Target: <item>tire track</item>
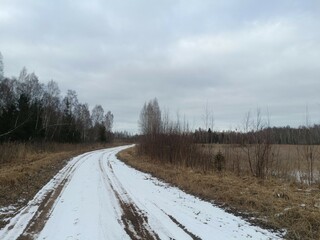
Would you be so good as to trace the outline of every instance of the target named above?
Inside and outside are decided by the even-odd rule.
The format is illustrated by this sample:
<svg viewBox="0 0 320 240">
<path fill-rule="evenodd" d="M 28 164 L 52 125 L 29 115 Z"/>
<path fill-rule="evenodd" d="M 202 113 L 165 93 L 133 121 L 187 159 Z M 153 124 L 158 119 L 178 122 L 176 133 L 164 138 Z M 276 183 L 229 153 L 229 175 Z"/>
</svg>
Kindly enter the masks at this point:
<svg viewBox="0 0 320 240">
<path fill-rule="evenodd" d="M 112 190 L 118 201 L 122 210 L 121 221 L 127 234 L 129 235 L 131 239 L 135 240 L 137 239 L 156 240 L 160 239 L 158 235 L 152 230 L 148 223 L 148 218 L 146 214 L 138 208 L 129 196 L 126 190 L 122 186 L 120 182 L 117 179 L 114 173 L 109 159 L 113 152 L 109 152 L 107 158 L 107 164 L 108 170 L 106 170 L 104 165 L 103 156 L 99 160 L 99 165 L 102 173 L 106 178 L 105 184 L 108 184 Z M 112 182 L 111 178 L 114 180 Z"/>
<path fill-rule="evenodd" d="M 11 220 L 1 232 L 0 235 L 0 239 L 5 240 L 17 239 L 22 240 L 26 240 L 33 239 L 36 234 L 42 230 L 54 207 L 56 200 L 61 194 L 63 190 L 70 180 L 78 167 L 95 152 L 89 152 L 74 158 L 69 161 L 65 167 L 58 172 L 37 194 L 34 199 L 29 202 L 27 206 L 23 207 Z"/>
<path fill-rule="evenodd" d="M 112 239 L 154 240 L 163 239 L 209 239 L 213 236 L 219 239 L 277 239 L 275 236 L 263 230 L 250 226 L 242 220 L 223 211 L 206 202 L 202 201 L 175 188 L 169 187 L 148 175 L 135 170 L 116 159 L 115 154 L 126 147 L 114 148 L 87 153 L 71 160 L 37 195 L 8 225 L 5 231 L 0 231 L 0 240 L 59 239 L 95 239 L 99 240 Z"/>
</svg>

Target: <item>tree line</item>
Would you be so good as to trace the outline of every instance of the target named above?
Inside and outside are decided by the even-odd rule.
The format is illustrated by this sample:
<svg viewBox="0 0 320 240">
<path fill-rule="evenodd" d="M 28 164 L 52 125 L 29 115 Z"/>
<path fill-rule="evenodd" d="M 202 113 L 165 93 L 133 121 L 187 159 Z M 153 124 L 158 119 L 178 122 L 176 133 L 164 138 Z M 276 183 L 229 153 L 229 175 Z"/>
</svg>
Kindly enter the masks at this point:
<svg viewBox="0 0 320 240">
<path fill-rule="evenodd" d="M 11 141 L 49 141 L 73 143 L 86 142 L 110 142 L 113 138 L 112 128 L 113 126 L 114 116 L 110 110 L 106 112 L 101 105 L 96 105 L 91 112 L 87 103 L 81 103 L 78 99 L 77 93 L 73 90 L 69 90 L 63 97 L 56 81 L 51 80 L 46 84 L 40 82 L 38 76 L 34 73 L 29 73 L 25 67 L 21 71 L 18 77 L 5 77 L 3 69 L 3 59 L 0 52 L 0 142 Z"/>
<path fill-rule="evenodd" d="M 208 130 L 200 128 L 194 131 L 194 141 L 197 143 L 204 143 L 227 144 L 241 144 L 244 138 L 251 139 L 253 134 L 259 134 L 263 135 L 267 132 L 270 133 L 270 143 L 275 144 L 302 145 L 300 144 L 320 144 L 320 124 L 315 124 L 312 126 L 300 126 L 296 128 L 288 126 L 282 127 L 266 127 L 260 131 L 251 130 L 247 132 L 243 132 L 235 130 L 225 131 L 212 131 L 210 127 Z M 254 143 L 254 140 L 248 140 L 252 143 Z"/>
<path fill-rule="evenodd" d="M 167 112 L 162 112 L 156 98 L 145 103 L 140 113 L 139 124 L 141 135 L 139 139 L 138 153 L 149 156 L 151 159 L 160 163 L 166 163 L 199 169 L 205 172 L 213 170 L 221 171 L 227 168 L 237 174 L 244 173 L 263 179 L 269 176 L 279 175 L 288 177 L 292 177 L 297 173 L 306 178 L 308 183 L 314 183 L 317 169 L 316 165 L 319 154 L 318 146 L 320 142 L 320 125 L 309 126 L 308 124 L 297 128 L 285 127 L 270 127 L 269 119 L 263 117 L 260 110 L 257 110 L 255 115 L 247 114 L 242 129 L 231 131 L 212 131 L 211 128 L 207 129 L 198 129 L 194 131 L 190 130 L 186 121 L 181 121 L 178 115 L 177 121 L 171 121 Z M 293 164 L 287 156 L 282 156 L 279 148 L 280 144 L 295 145 L 288 148 L 295 152 L 294 162 L 296 159 L 299 165 L 297 169 L 288 168 L 288 164 Z M 215 148 L 213 144 L 218 144 Z"/>
</svg>

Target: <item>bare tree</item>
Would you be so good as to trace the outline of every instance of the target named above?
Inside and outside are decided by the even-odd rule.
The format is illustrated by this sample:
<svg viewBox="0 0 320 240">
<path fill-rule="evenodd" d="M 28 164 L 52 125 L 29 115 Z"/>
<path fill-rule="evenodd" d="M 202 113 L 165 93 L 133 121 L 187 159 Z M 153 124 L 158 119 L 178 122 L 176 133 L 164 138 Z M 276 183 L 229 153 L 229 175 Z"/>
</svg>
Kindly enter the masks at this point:
<svg viewBox="0 0 320 240">
<path fill-rule="evenodd" d="M 185 117 L 181 123 L 179 112 L 175 121 L 170 121 L 168 111 L 164 112 L 164 116 L 163 118 L 156 98 L 144 104 L 140 114 L 139 125 L 142 135 L 139 139 L 140 143 L 138 146 L 138 150 L 140 154 L 145 154 L 155 161 L 161 161 L 158 163 L 168 163 L 178 165 L 182 165 L 188 167 L 197 168 L 203 171 L 207 171 L 213 168 L 213 166 L 210 161 L 211 157 L 198 150 L 197 146 L 193 143 L 193 136 L 189 133 L 188 124 Z"/>
<path fill-rule="evenodd" d="M 257 177 L 261 178 L 265 178 L 267 173 L 268 165 L 270 158 L 271 149 L 270 134 L 270 129 L 266 122 L 262 120 L 261 111 L 260 109 L 257 109 L 256 115 L 256 119 L 255 123 L 256 131 L 254 135 L 253 134 L 254 138 L 255 168 L 256 168 L 255 172 Z"/>
<path fill-rule="evenodd" d="M 28 74 L 27 68 L 25 67 L 24 66 L 20 72 L 18 79 L 19 82 L 23 82 L 27 80 Z"/>
<path fill-rule="evenodd" d="M 212 109 L 209 109 L 208 101 L 205 106 L 204 111 L 202 117 L 203 122 L 205 130 L 204 134 L 201 136 L 204 138 L 200 140 L 204 143 L 211 143 L 212 141 L 212 133 L 214 125 L 214 114 Z M 211 147 L 210 150 L 212 150 Z"/>
<path fill-rule="evenodd" d="M 114 116 L 111 112 L 112 111 L 108 111 L 106 115 L 105 116 L 105 122 L 104 120 L 105 127 L 107 132 L 112 132 L 112 131 Z"/>
<path fill-rule="evenodd" d="M 97 105 L 92 109 L 91 120 L 92 118 L 92 123 L 94 126 L 98 124 L 102 124 L 104 120 L 104 110 L 102 106 L 101 105 Z"/>
<path fill-rule="evenodd" d="M 92 118 L 93 130 L 93 138 L 95 141 L 99 141 L 103 142 L 107 140 L 106 137 L 106 130 L 104 124 L 104 110 L 102 106 L 101 105 L 97 105 L 92 109 L 91 120 Z"/>
<path fill-rule="evenodd" d="M 52 80 L 47 83 L 48 84 L 44 87 L 43 102 L 42 100 L 43 106 L 43 127 L 45 130 L 45 139 L 48 140 L 53 140 L 54 137 L 61 123 L 61 113 L 59 110 L 61 107 L 60 94 L 60 90 L 57 83 Z"/>
<path fill-rule="evenodd" d="M 269 167 L 270 162 L 271 148 L 272 148 L 271 143 L 271 133 L 270 126 L 268 126 L 269 121 L 265 121 L 262 117 L 259 107 L 256 111 L 256 118 L 252 121 L 250 112 L 247 113 L 245 118 L 244 125 L 244 129 L 245 133 L 242 140 L 242 149 L 246 154 L 250 170 L 253 175 L 259 178 L 265 178 Z"/>
<path fill-rule="evenodd" d="M 253 124 L 252 125 L 251 119 L 251 115 L 250 111 L 246 113 L 244 120 L 244 127 L 243 129 L 245 134 L 242 135 L 241 149 L 244 151 L 247 157 L 248 162 L 250 171 L 252 175 L 255 175 L 253 167 L 252 159 L 251 154 L 251 149 L 252 151 L 251 145 L 251 141 L 250 133 L 252 130 L 251 128 Z"/>
<path fill-rule="evenodd" d="M 89 109 L 88 104 L 80 104 L 77 106 L 76 113 L 77 128 L 81 133 L 81 139 L 84 143 L 85 142 L 88 140 L 89 136 L 89 129 L 91 128 L 92 124 L 90 113 Z"/>
<path fill-rule="evenodd" d="M 108 111 L 106 115 L 105 116 L 104 124 L 106 131 L 106 138 L 107 142 L 108 142 L 112 141 L 113 135 L 112 136 L 112 131 L 114 116 L 111 112 L 112 111 Z"/>
<path fill-rule="evenodd" d="M 0 81 L 0 109 L 8 109 L 10 105 L 15 105 L 16 103 L 17 96 L 16 93 L 17 85 L 17 81 L 13 79 L 5 78 Z"/>
<path fill-rule="evenodd" d="M 3 78 L 4 80 L 4 66 L 2 53 L 0 51 L 0 82 Z"/>
<path fill-rule="evenodd" d="M 162 118 L 162 129 L 161 131 L 165 133 L 166 133 L 170 132 L 172 127 L 171 124 L 169 116 L 169 111 L 170 110 L 166 109 L 163 111 Z"/>
<path fill-rule="evenodd" d="M 161 132 L 161 128 L 162 123 L 161 118 L 161 111 L 157 100 L 156 98 L 146 103 L 145 103 L 140 113 L 139 125 L 141 133 L 145 135 L 154 135 Z"/>
<path fill-rule="evenodd" d="M 202 116 L 202 118 L 204 125 L 206 131 L 208 131 L 209 128 L 213 129 L 214 125 L 214 114 L 212 109 L 209 109 L 209 106 L 207 102 L 204 109 L 204 112 Z"/>
<path fill-rule="evenodd" d="M 319 146 L 316 141 L 317 136 L 316 129 L 312 129 L 310 123 L 310 118 L 309 113 L 308 106 L 306 106 L 306 126 L 300 130 L 300 138 L 302 141 L 302 145 L 301 147 L 297 146 L 297 152 L 299 157 L 305 162 L 307 166 L 306 173 L 307 183 L 311 185 L 314 181 L 315 165 L 315 161 L 319 152 L 318 150 Z M 302 177 L 302 179 L 304 174 L 302 171 L 300 178 Z"/>
<path fill-rule="evenodd" d="M 68 89 L 67 93 L 63 101 L 64 105 L 65 108 L 67 103 L 68 103 L 69 107 L 70 114 L 73 115 L 74 115 L 76 109 L 79 103 L 76 91 Z"/>
<path fill-rule="evenodd" d="M 30 104 L 32 104 L 38 101 L 42 100 L 43 95 L 44 91 L 44 85 L 40 83 L 38 78 L 35 73 L 28 74 L 27 69 L 24 67 L 21 71 L 18 80 L 17 91 L 18 95 L 22 95 L 23 94 L 30 100 Z"/>
</svg>

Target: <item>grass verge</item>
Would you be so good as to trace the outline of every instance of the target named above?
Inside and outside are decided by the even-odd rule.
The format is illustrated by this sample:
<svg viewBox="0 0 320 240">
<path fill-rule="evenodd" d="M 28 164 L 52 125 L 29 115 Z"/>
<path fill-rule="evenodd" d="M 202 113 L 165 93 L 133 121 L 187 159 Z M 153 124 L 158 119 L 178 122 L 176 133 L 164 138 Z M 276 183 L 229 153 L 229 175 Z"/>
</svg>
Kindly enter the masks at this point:
<svg viewBox="0 0 320 240">
<path fill-rule="evenodd" d="M 240 177 L 228 172 L 220 173 L 212 172 L 204 174 L 204 173 L 187 168 L 170 164 L 164 164 L 158 161 L 152 160 L 145 156 L 138 156 L 136 148 L 130 148 L 119 153 L 118 157 L 127 164 L 137 169 L 148 173 L 203 199 L 211 201 L 231 212 L 243 216 L 250 221 L 263 227 L 276 230 L 282 229 L 286 229 L 287 233 L 285 239 L 320 239 L 320 185 L 308 186 L 285 182 L 275 179 L 271 179 L 262 181 L 250 176 L 246 176 Z"/>
</svg>

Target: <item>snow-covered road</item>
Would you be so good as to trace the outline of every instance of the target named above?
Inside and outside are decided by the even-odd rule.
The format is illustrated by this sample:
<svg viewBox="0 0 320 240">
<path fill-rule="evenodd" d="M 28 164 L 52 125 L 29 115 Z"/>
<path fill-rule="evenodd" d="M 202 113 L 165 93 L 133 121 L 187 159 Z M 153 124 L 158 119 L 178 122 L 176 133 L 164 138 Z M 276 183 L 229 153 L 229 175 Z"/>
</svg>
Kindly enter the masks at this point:
<svg viewBox="0 0 320 240">
<path fill-rule="evenodd" d="M 104 239 L 224 239 L 280 239 L 275 234 L 250 224 L 240 218 L 230 214 L 208 202 L 203 201 L 163 182 L 129 167 L 116 158 L 116 153 L 127 147 L 119 147 L 95 151 L 81 155 L 71 160 L 37 195 L 34 199 L 13 218 L 7 226 L 0 231 L 0 239 L 7 240 L 16 239 L 20 236 L 30 239 L 62 240 L 67 239 L 91 239 L 95 240 Z"/>
</svg>

